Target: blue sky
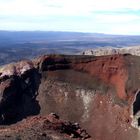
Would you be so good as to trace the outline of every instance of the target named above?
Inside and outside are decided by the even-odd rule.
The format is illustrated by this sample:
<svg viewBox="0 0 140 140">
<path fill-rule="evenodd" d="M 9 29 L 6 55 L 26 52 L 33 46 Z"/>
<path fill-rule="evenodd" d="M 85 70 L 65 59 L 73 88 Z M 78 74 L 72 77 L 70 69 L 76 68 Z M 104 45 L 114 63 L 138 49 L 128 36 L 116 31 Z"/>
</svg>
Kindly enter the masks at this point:
<svg viewBox="0 0 140 140">
<path fill-rule="evenodd" d="M 0 30 L 28 30 L 63 31 L 67 31 L 88 32 L 104 33 L 115 34 L 133 34 L 140 35 L 140 0 L 0 0 Z"/>
</svg>

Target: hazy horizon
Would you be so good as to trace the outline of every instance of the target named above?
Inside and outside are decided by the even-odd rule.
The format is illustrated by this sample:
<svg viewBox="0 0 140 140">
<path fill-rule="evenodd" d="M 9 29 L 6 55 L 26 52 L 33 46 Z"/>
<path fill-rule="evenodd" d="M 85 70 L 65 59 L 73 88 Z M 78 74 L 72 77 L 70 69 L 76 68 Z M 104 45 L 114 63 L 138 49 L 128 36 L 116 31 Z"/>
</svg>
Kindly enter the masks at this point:
<svg viewBox="0 0 140 140">
<path fill-rule="evenodd" d="M 79 33 L 83 34 L 81 33 L 86 34 L 100 34 L 105 35 L 120 36 L 140 36 L 140 34 L 116 34 L 110 33 L 96 32 L 85 32 L 75 31 L 71 31 L 63 30 L 65 31 L 55 30 L 0 30 L 0 32 L 58 32 L 62 33 L 60 32 L 64 33 L 62 32 L 67 33 Z"/>
</svg>

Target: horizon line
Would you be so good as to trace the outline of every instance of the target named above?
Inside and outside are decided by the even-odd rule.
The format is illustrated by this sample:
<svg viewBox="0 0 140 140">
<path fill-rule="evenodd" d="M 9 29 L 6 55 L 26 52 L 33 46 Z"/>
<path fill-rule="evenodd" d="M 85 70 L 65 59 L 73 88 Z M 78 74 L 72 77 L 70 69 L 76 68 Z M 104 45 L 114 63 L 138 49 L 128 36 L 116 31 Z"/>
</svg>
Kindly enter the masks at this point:
<svg viewBox="0 0 140 140">
<path fill-rule="evenodd" d="M 67 33 L 65 32 L 70 33 L 76 33 L 91 34 L 100 34 L 105 35 L 120 36 L 140 36 L 140 34 L 116 34 L 110 33 L 96 32 L 84 32 L 76 31 L 72 31 L 64 30 L 66 31 L 58 30 L 4 30 L 0 29 L 0 32 L 58 32 L 65 33 L 63 32 Z"/>
</svg>

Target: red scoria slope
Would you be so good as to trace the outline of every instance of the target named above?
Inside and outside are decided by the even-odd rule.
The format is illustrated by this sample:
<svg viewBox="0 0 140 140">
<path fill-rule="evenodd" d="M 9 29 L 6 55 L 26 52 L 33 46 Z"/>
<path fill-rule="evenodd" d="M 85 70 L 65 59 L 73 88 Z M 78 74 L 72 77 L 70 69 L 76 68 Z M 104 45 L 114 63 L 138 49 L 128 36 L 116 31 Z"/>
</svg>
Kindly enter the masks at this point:
<svg viewBox="0 0 140 140">
<path fill-rule="evenodd" d="M 86 139 L 88 135 L 87 131 L 93 140 L 138 140 L 140 139 L 139 131 L 140 121 L 139 123 L 140 99 L 140 57 L 128 55 L 117 55 L 96 57 L 92 56 L 75 56 L 53 55 L 45 55 L 47 56 L 42 56 L 31 61 L 23 61 L 5 66 L 0 69 L 0 111 L 1 137 L 4 138 L 10 133 L 10 139 L 15 138 L 14 135 L 18 135 L 21 138 L 29 139 L 30 135 L 38 137 L 36 139 L 45 137 L 49 139 L 54 139 L 58 137 L 63 140 L 67 135 L 68 138 L 77 136 L 77 131 L 78 133 L 79 139 Z M 87 132 L 81 133 L 82 128 L 75 129 L 79 126 L 77 124 L 71 131 L 71 125 L 69 125 L 65 132 L 61 134 L 60 132 L 62 127 L 63 127 L 61 123 L 55 125 L 51 131 L 52 125 L 45 116 L 53 112 L 54 112 L 60 115 L 62 119 L 69 120 L 72 122 L 78 122 Z M 13 124 L 8 130 L 6 126 L 11 124 Z M 30 117 L 35 115 L 39 115 L 42 117 Z M 44 117 L 47 122 L 47 126 L 44 123 Z M 39 136 L 34 134 L 39 130 Z M 24 121 L 20 122 L 22 119 L 26 119 Z M 47 128 L 41 127 L 45 125 Z M 58 131 L 57 127 L 61 128 Z M 74 124 L 72 123 L 65 123 L 68 124 Z M 43 136 L 40 136 L 41 132 Z M 26 133 L 21 133 L 22 131 Z M 79 130 L 81 135 L 79 135 Z"/>
<path fill-rule="evenodd" d="M 125 87 L 128 77 L 128 73 L 127 71 L 125 62 L 124 57 L 123 55 L 116 55 L 112 56 L 108 56 L 98 57 L 94 60 L 90 62 L 84 63 L 79 64 L 75 65 L 75 69 L 77 70 L 81 70 L 89 73 L 90 75 L 99 77 L 101 79 L 105 82 L 114 86 L 116 90 L 117 94 L 120 99 L 126 99 L 127 97 L 125 89 Z"/>
</svg>

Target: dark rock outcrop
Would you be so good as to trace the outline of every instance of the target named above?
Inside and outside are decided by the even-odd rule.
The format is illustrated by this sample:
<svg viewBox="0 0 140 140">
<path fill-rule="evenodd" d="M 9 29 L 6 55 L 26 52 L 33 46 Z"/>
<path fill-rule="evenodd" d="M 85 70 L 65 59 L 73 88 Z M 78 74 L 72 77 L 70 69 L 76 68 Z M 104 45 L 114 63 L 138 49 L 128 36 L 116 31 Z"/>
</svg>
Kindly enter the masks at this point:
<svg viewBox="0 0 140 140">
<path fill-rule="evenodd" d="M 30 115 L 34 115 L 39 113 L 40 109 L 38 102 L 36 99 L 38 89 L 40 82 L 40 76 L 37 70 L 33 67 L 33 63 L 29 61 L 23 61 L 25 62 L 20 62 L 16 64 L 11 64 L 12 66 L 9 65 L 7 66 L 2 70 L 1 71 L 1 75 L 0 82 L 1 80 L 0 87 L 0 123 L 3 124 L 8 123 L 12 123 L 17 121 L 25 117 Z"/>
</svg>

